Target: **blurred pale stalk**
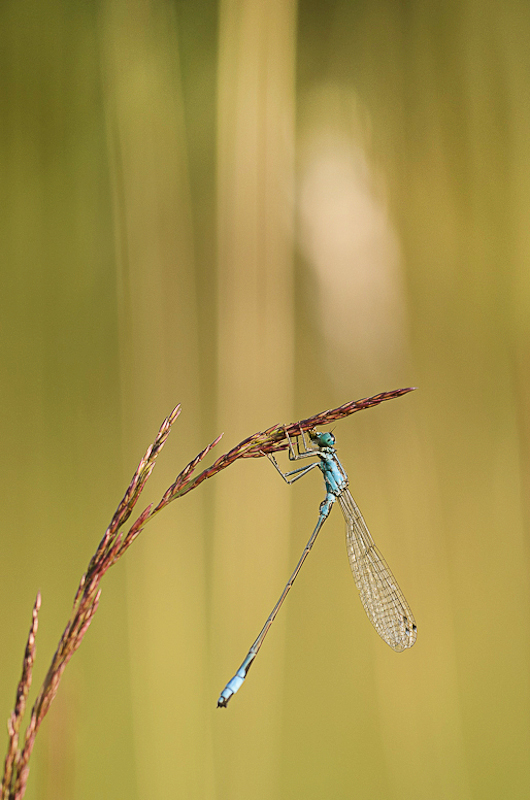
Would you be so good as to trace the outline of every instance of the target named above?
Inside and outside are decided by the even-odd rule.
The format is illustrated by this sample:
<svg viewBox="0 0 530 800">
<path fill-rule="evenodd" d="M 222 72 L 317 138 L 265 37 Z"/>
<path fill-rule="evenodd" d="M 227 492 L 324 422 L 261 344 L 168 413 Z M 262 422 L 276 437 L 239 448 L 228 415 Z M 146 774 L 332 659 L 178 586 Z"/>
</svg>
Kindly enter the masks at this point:
<svg viewBox="0 0 530 800">
<path fill-rule="evenodd" d="M 115 217 L 121 353 L 122 420 L 127 433 L 125 455 L 131 459 L 133 444 L 153 417 L 153 409 L 166 408 L 177 398 L 186 410 L 186 434 L 180 437 L 192 451 L 198 440 L 198 352 L 190 206 L 176 20 L 170 4 L 155 2 L 131 3 L 121 0 L 104 3 L 102 15 L 104 88 Z M 210 741 L 198 697 L 204 698 L 205 602 L 203 543 L 198 504 L 187 502 L 179 509 L 177 529 L 171 528 L 171 520 L 162 521 L 162 533 L 151 536 L 140 559 L 128 559 L 131 665 L 137 777 L 140 796 L 183 796 L 191 786 L 202 787 L 205 796 L 211 792 L 211 762 L 204 742 Z M 179 683 L 187 688 L 183 693 L 170 692 L 170 702 L 161 702 L 161 686 L 172 687 Z"/>
<path fill-rule="evenodd" d="M 402 377 L 405 364 L 409 361 L 407 334 L 407 309 L 399 239 L 389 212 L 385 174 L 374 163 L 369 151 L 370 117 L 352 86 L 345 82 L 318 82 L 301 94 L 299 128 L 300 218 L 299 245 L 317 280 L 321 328 L 327 344 L 326 358 L 331 378 L 340 390 L 347 393 L 352 381 L 372 380 L 383 373 L 390 382 Z"/>
<path fill-rule="evenodd" d="M 355 79 L 320 79 L 301 92 L 299 126 L 300 214 L 300 248 L 315 274 L 319 293 L 319 309 L 331 379 L 339 390 L 354 382 L 380 380 L 382 374 L 400 382 L 413 373 L 409 334 L 409 301 L 401 243 L 395 222 L 397 215 L 390 205 L 389 178 L 373 144 L 374 132 L 372 109 L 379 109 L 372 95 L 367 93 L 372 108 L 366 102 Z M 468 797 L 453 622 L 446 614 L 434 629 L 425 606 L 418 615 L 419 645 L 412 657 L 394 659 L 374 642 L 374 691 L 371 724 L 376 724 L 383 747 L 386 777 L 398 797 L 423 794 Z M 421 589 L 416 592 L 435 609 L 446 607 L 451 594 L 450 565 L 436 526 L 441 516 L 437 475 L 419 434 L 408 438 L 402 451 L 387 447 L 397 433 L 396 416 L 379 415 L 355 427 L 346 425 L 340 442 L 353 461 L 350 473 L 354 496 L 362 492 L 362 470 L 369 476 L 372 490 L 378 489 L 367 517 L 373 529 L 389 533 L 390 544 L 381 545 L 404 585 L 411 585 L 405 569 Z M 369 42 L 368 51 L 380 54 L 379 29 L 369 14 L 356 21 L 359 40 Z M 401 411 L 410 415 L 410 431 L 418 424 L 418 408 L 414 403 Z M 424 772 L 433 747 L 441 756 Z M 437 569 L 425 572 L 421 565 L 436 563 Z M 432 692 L 432 676 L 436 674 L 438 691 Z M 419 497 L 417 485 L 429 488 Z M 400 475 L 399 493 L 392 485 Z M 318 698 L 310 712 L 318 714 Z M 344 7 L 344 26 L 350 12 Z M 434 713 L 425 715 L 425 707 L 431 707 Z M 403 452 L 408 466 L 403 469 Z M 350 48 L 343 57 L 350 59 Z M 384 524 L 377 524 L 377 513 Z"/>
<path fill-rule="evenodd" d="M 220 5 L 220 28 L 218 94 L 218 418 L 222 430 L 231 430 L 231 441 L 246 431 L 283 421 L 292 412 L 294 335 L 293 310 L 292 225 L 296 8 L 295 2 L 264 3 L 259 0 L 224 0 Z M 214 617 L 216 633 L 213 640 L 220 690 L 239 664 L 277 598 L 290 566 L 288 537 L 289 493 L 267 463 L 248 463 L 222 477 L 216 486 L 216 521 Z M 279 738 L 283 624 L 280 620 L 253 675 L 254 685 L 241 693 L 239 708 L 229 717 L 219 711 L 219 724 L 232 731 L 230 737 L 239 742 L 238 748 L 230 747 L 221 755 L 230 781 L 227 795 L 233 800 L 242 797 L 276 797 Z"/>
</svg>

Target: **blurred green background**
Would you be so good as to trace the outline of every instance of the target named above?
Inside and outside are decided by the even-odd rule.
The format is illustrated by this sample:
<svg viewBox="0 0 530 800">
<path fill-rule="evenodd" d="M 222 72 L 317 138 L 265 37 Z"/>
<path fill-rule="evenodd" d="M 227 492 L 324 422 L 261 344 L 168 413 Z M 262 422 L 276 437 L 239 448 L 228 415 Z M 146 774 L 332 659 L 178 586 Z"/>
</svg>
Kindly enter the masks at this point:
<svg viewBox="0 0 530 800">
<path fill-rule="evenodd" d="M 398 657 L 378 638 L 365 617 L 347 563 L 341 514 L 334 510 L 241 692 L 226 711 L 216 710 L 216 699 L 262 626 L 313 527 L 324 490 L 318 473 L 288 489 L 264 460 L 242 461 L 173 505 L 152 524 L 105 580 L 99 612 L 69 667 L 36 743 L 26 797 L 35 800 L 135 799 L 274 800 L 278 798 L 449 799 L 528 798 L 530 791 L 529 484 L 530 470 L 530 5 L 518 0 L 411 1 L 115 0 L 5 0 L 0 7 L 1 267 L 0 421 L 2 508 L 0 575 L 0 720 L 7 719 L 14 702 L 34 596 L 42 591 L 33 699 L 68 617 L 75 589 L 146 447 L 175 403 L 183 407 L 144 499 L 156 501 L 180 469 L 222 430 L 218 455 L 255 431 L 382 391 L 415 384 L 419 391 L 336 424 L 339 454 L 350 476 L 352 491 L 416 615 L 419 633 L 415 648 Z"/>
</svg>

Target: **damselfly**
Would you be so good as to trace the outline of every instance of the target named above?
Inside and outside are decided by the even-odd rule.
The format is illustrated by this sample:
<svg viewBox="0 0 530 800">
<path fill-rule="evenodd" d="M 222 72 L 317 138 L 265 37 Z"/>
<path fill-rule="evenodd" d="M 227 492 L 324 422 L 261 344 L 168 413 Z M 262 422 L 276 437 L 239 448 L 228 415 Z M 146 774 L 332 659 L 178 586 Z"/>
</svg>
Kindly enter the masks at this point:
<svg viewBox="0 0 530 800">
<path fill-rule="evenodd" d="M 346 522 L 346 536 L 348 557 L 354 578 L 363 606 L 374 628 L 384 641 L 398 653 L 414 645 L 417 635 L 417 629 L 412 612 L 388 565 L 374 543 L 363 517 L 348 488 L 348 478 L 337 456 L 335 448 L 335 438 L 332 433 L 313 431 L 309 433 L 310 441 L 309 446 L 302 430 L 296 438 L 296 452 L 292 441 L 286 432 L 289 443 L 289 460 L 294 461 L 307 458 L 317 458 L 315 462 L 302 466 L 284 474 L 273 455 L 265 453 L 286 483 L 291 484 L 298 480 L 315 467 L 319 467 L 323 475 L 327 495 L 320 506 L 320 514 L 316 525 L 295 569 L 261 631 L 234 677 L 229 681 L 219 697 L 217 707 L 224 707 L 241 686 L 270 628 L 314 543 L 334 503 L 338 500 Z M 300 450 L 300 436 L 304 449 Z"/>
</svg>

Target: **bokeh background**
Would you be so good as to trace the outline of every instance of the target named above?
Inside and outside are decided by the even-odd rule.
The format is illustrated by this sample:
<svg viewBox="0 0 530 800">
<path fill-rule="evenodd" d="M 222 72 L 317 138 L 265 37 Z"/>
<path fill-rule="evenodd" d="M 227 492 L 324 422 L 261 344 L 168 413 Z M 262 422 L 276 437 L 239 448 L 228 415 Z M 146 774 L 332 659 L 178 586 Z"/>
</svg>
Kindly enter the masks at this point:
<svg viewBox="0 0 530 800">
<path fill-rule="evenodd" d="M 43 595 L 32 698 L 42 680 L 66 620 L 77 584 L 137 464 L 165 416 L 178 401 L 184 406 L 145 494 L 156 501 L 180 469 L 222 430 L 218 455 L 255 431 L 386 390 L 414 385 L 418 391 L 336 424 L 335 433 L 356 500 L 415 612 L 420 633 L 414 649 L 398 656 L 380 641 L 364 615 L 347 563 L 341 514 L 334 510 L 241 692 L 224 712 L 216 709 L 216 699 L 262 626 L 313 527 L 323 491 L 318 473 L 288 489 L 264 459 L 241 461 L 172 506 L 151 525 L 104 581 L 101 606 L 38 736 L 26 796 L 32 800 L 186 798 L 190 800 L 362 799 L 457 800 L 530 796 L 529 438 L 530 434 L 530 5 L 519 0 L 300 0 L 87 0 L 5 0 L 0 7 L 1 308 L 0 383 L 1 400 L 0 720 L 12 709 L 35 592 Z"/>
</svg>

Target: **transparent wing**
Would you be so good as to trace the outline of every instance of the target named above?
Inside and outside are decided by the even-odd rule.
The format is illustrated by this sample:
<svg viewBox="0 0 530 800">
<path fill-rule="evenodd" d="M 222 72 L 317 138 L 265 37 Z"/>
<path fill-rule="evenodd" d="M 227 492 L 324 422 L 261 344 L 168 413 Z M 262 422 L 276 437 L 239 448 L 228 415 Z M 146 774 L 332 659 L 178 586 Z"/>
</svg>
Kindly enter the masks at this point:
<svg viewBox="0 0 530 800">
<path fill-rule="evenodd" d="M 338 498 L 346 523 L 346 534 L 348 555 L 355 582 L 360 594 L 361 600 L 367 614 L 375 629 L 385 642 L 397 652 L 401 652 L 406 649 L 412 647 L 416 640 L 417 630 L 412 612 L 388 565 L 375 545 L 360 511 L 348 489 L 345 489 Z"/>
</svg>

